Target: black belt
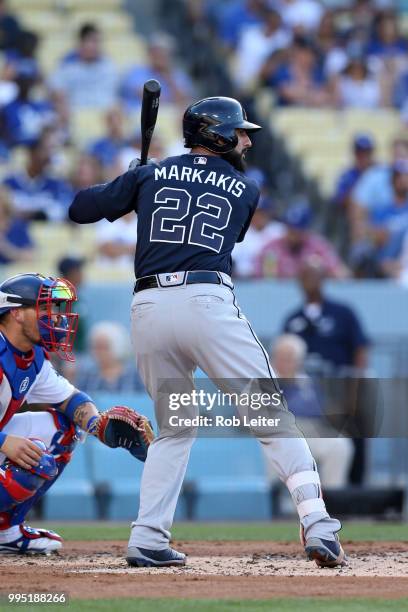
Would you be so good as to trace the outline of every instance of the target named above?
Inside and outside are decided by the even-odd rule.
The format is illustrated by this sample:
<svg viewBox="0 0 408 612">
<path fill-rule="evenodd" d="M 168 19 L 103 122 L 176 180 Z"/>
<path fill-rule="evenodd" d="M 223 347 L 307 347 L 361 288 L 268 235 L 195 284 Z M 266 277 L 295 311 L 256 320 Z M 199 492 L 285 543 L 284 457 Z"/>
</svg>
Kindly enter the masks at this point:
<svg viewBox="0 0 408 612">
<path fill-rule="evenodd" d="M 214 284 L 222 284 L 220 276 L 216 271 L 191 271 L 186 273 L 186 277 L 184 283 L 180 283 L 188 285 L 201 283 Z M 161 287 L 162 288 L 169 288 L 176 285 L 161 285 L 156 275 L 151 276 L 148 276 L 138 279 L 135 284 L 133 293 L 148 289 Z"/>
</svg>

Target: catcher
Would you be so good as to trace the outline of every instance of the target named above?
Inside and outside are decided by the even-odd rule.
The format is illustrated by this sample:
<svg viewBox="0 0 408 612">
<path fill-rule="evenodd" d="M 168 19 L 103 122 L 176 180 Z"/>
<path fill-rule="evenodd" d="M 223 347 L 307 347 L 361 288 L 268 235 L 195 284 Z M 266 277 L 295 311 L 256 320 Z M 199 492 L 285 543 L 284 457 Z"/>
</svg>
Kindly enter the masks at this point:
<svg viewBox="0 0 408 612">
<path fill-rule="evenodd" d="M 127 407 L 116 406 L 101 415 L 90 397 L 72 386 L 66 379 L 58 374 L 50 363 L 47 352 L 55 352 L 63 359 L 73 361 L 72 350 L 79 316 L 71 310 L 77 298 L 74 286 L 65 279 L 48 277 L 37 274 L 21 274 L 5 280 L 0 286 L 0 553 L 27 553 L 48 554 L 61 548 L 63 539 L 53 531 L 25 526 L 24 520 L 31 507 L 54 483 L 69 462 L 78 439 L 86 432 L 93 435 L 108 446 L 125 448 L 136 458 L 144 462 L 153 436 L 151 428 L 146 418 Z M 16 414 L 25 401 L 29 404 L 44 403 L 49 407 L 41 412 L 25 412 Z"/>
</svg>

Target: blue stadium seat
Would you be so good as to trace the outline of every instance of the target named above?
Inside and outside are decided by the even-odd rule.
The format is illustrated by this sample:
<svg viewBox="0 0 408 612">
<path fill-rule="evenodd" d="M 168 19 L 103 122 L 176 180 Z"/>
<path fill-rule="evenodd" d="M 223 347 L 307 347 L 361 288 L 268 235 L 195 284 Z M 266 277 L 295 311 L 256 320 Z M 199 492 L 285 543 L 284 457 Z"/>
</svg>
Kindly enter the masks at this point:
<svg viewBox="0 0 408 612">
<path fill-rule="evenodd" d="M 265 474 L 265 470 L 260 447 L 257 441 L 252 438 L 200 438 L 195 443 L 192 449 L 189 466 L 187 471 L 186 482 L 195 484 L 197 496 L 196 514 L 195 518 L 199 520 L 268 520 L 271 515 L 269 488 Z"/>
<path fill-rule="evenodd" d="M 139 503 L 139 496 L 140 482 L 143 468 L 143 464 L 139 461 L 131 456 L 129 452 L 123 449 L 112 449 L 105 446 L 95 439 L 90 439 L 87 443 L 92 451 L 91 466 L 91 478 L 94 485 L 99 486 L 106 484 L 112 495 L 109 510 L 108 518 L 116 520 L 134 520 L 137 515 Z"/>
<path fill-rule="evenodd" d="M 89 466 L 90 450 L 85 444 L 79 443 L 74 452 L 73 457 L 61 476 L 45 495 L 44 500 L 44 513 L 46 519 L 92 520 L 96 518 L 96 508 L 94 500 L 94 490 L 90 477 Z"/>
</svg>

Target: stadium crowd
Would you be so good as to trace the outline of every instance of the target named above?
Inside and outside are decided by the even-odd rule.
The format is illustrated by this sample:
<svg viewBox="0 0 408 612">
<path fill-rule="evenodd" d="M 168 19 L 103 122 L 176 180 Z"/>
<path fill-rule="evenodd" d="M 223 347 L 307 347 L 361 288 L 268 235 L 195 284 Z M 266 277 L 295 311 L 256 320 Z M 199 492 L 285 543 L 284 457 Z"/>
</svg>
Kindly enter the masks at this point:
<svg viewBox="0 0 408 612">
<path fill-rule="evenodd" d="M 230 59 L 236 83 L 239 89 L 256 91 L 260 86 L 271 88 L 279 106 L 298 105 L 309 107 L 345 107 L 376 108 L 393 105 L 403 111 L 407 103 L 408 66 L 406 58 L 408 43 L 400 30 L 398 16 L 394 9 L 395 3 L 384 0 L 359 0 L 352 2 L 342 1 L 326 3 L 315 0 L 230 0 L 221 4 L 213 0 L 202 0 L 202 11 L 220 38 L 226 54 Z"/>
<path fill-rule="evenodd" d="M 54 70 L 45 75 L 37 55 L 42 41 L 36 32 L 25 29 L 4 0 L 0 0 L 0 162 L 1 190 L 0 260 L 4 263 L 24 261 L 36 251 L 30 232 L 31 221 L 66 222 L 67 208 L 76 190 L 109 179 L 126 170 L 129 160 L 139 154 L 138 133 L 129 127 L 128 117 L 139 112 L 143 82 L 148 78 L 158 78 L 162 85 L 162 101 L 182 110 L 196 94 L 195 85 L 176 57 L 176 42 L 168 33 L 156 32 L 146 41 L 147 61 L 120 70 L 105 49 L 104 33 L 96 23 L 82 23 L 78 29 L 76 46 L 57 60 Z M 398 15 L 385 0 L 330 3 L 331 9 L 316 0 L 227 0 L 221 4 L 213 0 L 185 1 L 194 19 L 207 21 L 218 40 L 220 51 L 227 60 L 237 92 L 247 99 L 264 87 L 272 92 L 276 106 L 377 108 L 393 106 L 408 117 L 408 42 L 400 30 Z M 331 199 L 333 215 L 344 215 L 347 220 L 347 245 L 340 255 L 329 239 L 318 232 L 312 204 L 302 192 L 290 202 L 276 202 L 269 178 L 256 166 L 247 170 L 262 188 L 262 198 L 245 243 L 234 252 L 234 274 L 242 278 L 277 277 L 294 279 L 303 263 L 312 257 L 325 261 L 327 275 L 339 279 L 349 277 L 393 277 L 405 282 L 408 275 L 408 139 L 401 134 L 391 145 L 390 158 L 385 166 L 376 159 L 374 138 L 368 133 L 356 134 L 352 146 L 352 163 L 339 177 Z M 136 218 L 132 215 L 113 226 L 102 222 L 97 229 L 94 260 L 104 266 L 112 264 L 131 269 Z M 105 113 L 105 135 L 78 144 L 73 128 L 73 116 L 83 108 Z M 157 136 L 152 152 L 158 158 L 182 151 L 182 141 L 164 142 Z"/>
<path fill-rule="evenodd" d="M 0 144 L 1 216 L 4 220 L 0 226 L 0 260 L 3 264 L 24 262 L 30 254 L 35 258 L 36 248 L 31 233 L 32 221 L 67 223 L 67 209 L 76 191 L 92 184 L 110 180 L 126 170 L 130 160 L 139 155 L 139 135 L 129 119 L 140 112 L 141 93 L 144 81 L 153 77 L 159 79 L 162 85 L 162 102 L 183 107 L 194 97 L 194 86 L 186 71 L 174 63 L 175 41 L 164 32 L 157 32 L 146 42 L 147 62 L 120 69 L 105 50 L 104 34 L 96 23 L 82 23 L 77 32 L 77 43 L 68 53 L 56 59 L 55 69 L 49 75 L 44 72 L 38 58 L 38 51 L 42 41 L 36 32 L 26 30 L 4 0 L 0 0 Z M 136 216 L 130 215 L 114 226 L 101 221 L 96 231 L 94 259 L 101 265 L 126 266 L 131 271 L 134 249 Z M 78 142 L 73 126 L 76 113 L 88 110 L 105 115 L 105 134 L 86 140 Z M 181 151 L 182 143 L 166 141 L 166 149 L 157 135 L 150 152 L 158 158 Z"/>
<path fill-rule="evenodd" d="M 335 279 L 350 276 L 376 278 L 390 277 L 406 283 L 408 242 L 405 238 L 408 226 L 407 171 L 406 167 L 408 136 L 404 136 L 408 114 L 408 40 L 402 30 L 402 12 L 398 12 L 398 3 L 381 0 L 369 0 L 322 2 L 315 0 L 229 0 L 221 5 L 214 0 L 188 3 L 192 21 L 204 20 L 218 40 L 219 49 L 228 64 L 236 92 L 246 99 L 256 98 L 261 90 L 269 91 L 276 109 L 299 107 L 307 109 L 393 109 L 401 114 L 401 130 L 390 146 L 389 160 L 377 159 L 375 154 L 376 142 L 369 132 L 356 133 L 350 145 L 352 159 L 349 167 L 339 173 L 338 182 L 332 186 L 331 215 L 347 219 L 346 242 L 341 251 L 343 264 L 324 237 L 316 235 L 310 228 L 316 224 L 312 214 L 313 202 L 307 203 L 304 194 L 298 194 L 292 207 L 285 202 L 286 213 L 282 213 L 282 204 L 271 199 L 253 221 L 249 244 L 240 246 L 236 252 L 236 273 L 243 277 L 275 276 L 285 278 L 296 276 L 299 265 L 312 254 L 327 260 L 327 274 Z M 268 177 L 262 177 L 265 198 L 267 194 Z M 298 205 L 299 197 L 304 202 L 303 213 Z M 305 109 L 304 121 L 309 120 Z"/>
</svg>

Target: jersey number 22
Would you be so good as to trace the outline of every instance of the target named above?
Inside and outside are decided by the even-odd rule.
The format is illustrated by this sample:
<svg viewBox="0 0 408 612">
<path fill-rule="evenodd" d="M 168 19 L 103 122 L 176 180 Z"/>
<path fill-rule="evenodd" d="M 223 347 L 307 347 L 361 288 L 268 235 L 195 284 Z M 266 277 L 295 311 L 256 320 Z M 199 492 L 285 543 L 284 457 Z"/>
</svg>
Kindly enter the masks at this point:
<svg viewBox="0 0 408 612">
<path fill-rule="evenodd" d="M 193 215 L 189 215 L 192 199 L 187 190 L 168 187 L 164 187 L 156 193 L 155 203 L 164 205 L 156 209 L 152 216 L 150 238 L 151 242 L 186 243 L 203 247 L 219 253 L 225 240 L 223 234 L 218 231 L 227 228 L 232 208 L 228 198 L 211 193 L 204 193 L 197 198 L 195 205 L 199 211 Z"/>
</svg>

